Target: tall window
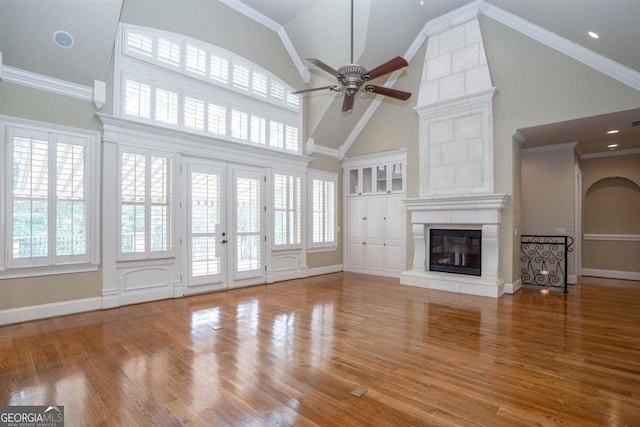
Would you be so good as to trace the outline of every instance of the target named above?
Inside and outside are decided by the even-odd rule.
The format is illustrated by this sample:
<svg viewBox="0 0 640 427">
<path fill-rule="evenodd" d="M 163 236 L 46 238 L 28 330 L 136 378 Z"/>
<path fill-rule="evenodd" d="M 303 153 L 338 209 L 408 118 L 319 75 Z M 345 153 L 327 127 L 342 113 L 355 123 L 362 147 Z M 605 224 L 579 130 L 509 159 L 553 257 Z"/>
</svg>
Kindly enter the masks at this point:
<svg viewBox="0 0 640 427">
<path fill-rule="evenodd" d="M 301 177 L 290 175 L 274 174 L 273 179 L 274 209 L 274 242 L 276 246 L 281 245 L 301 245 Z"/>
<path fill-rule="evenodd" d="M 310 232 L 309 245 L 310 248 L 317 248 L 334 249 L 336 246 L 336 194 L 337 178 L 335 174 L 329 174 L 317 172 L 309 172 L 309 189 L 311 205 L 311 214 L 309 228 Z"/>
<path fill-rule="evenodd" d="M 170 158 L 155 155 L 149 151 L 128 149 L 124 148 L 120 155 L 120 251 L 123 258 L 144 258 L 160 256 L 172 250 L 172 162 Z"/>
<path fill-rule="evenodd" d="M 4 175 L 0 182 L 4 182 L 0 206 L 7 214 L 1 229 L 4 237 L 0 242 L 0 253 L 6 254 L 0 262 L 0 271 L 17 267 L 43 267 L 70 264 L 97 262 L 95 253 L 97 221 L 95 204 L 97 195 L 94 187 L 96 183 L 95 146 L 97 138 L 46 127 L 42 124 L 23 126 L 4 122 L 0 116 L 0 128 L 5 129 L 3 146 L 0 150 Z"/>
</svg>

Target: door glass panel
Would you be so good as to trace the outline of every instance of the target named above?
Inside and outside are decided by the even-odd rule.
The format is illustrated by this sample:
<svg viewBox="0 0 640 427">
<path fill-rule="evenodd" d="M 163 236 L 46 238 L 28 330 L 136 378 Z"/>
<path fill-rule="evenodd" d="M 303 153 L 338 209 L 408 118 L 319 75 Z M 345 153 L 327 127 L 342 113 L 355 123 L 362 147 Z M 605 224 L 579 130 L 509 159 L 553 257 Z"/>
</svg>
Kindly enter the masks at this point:
<svg viewBox="0 0 640 427">
<path fill-rule="evenodd" d="M 376 192 L 387 192 L 387 165 L 380 165 L 376 167 Z"/>
<path fill-rule="evenodd" d="M 218 253 L 218 249 L 216 232 L 220 224 L 220 175 L 201 173 L 191 173 L 191 263 L 192 277 L 221 274 L 221 258 Z"/>
<path fill-rule="evenodd" d="M 260 211 L 261 202 L 260 199 L 260 180 L 252 178 L 238 177 L 236 180 L 236 225 L 237 229 L 236 238 L 237 261 L 236 268 L 238 272 L 257 270 L 261 268 L 260 226 L 261 222 Z"/>
</svg>

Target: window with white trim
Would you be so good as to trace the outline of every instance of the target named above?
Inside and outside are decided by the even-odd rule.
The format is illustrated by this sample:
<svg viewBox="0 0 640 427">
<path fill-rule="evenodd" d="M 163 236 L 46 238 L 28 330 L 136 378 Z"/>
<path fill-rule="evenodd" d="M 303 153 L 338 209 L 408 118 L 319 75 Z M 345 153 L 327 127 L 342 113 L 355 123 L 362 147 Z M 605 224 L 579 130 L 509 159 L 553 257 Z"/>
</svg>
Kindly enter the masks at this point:
<svg viewBox="0 0 640 427">
<path fill-rule="evenodd" d="M 97 264 L 98 232 L 97 192 L 98 172 L 97 153 L 98 137 L 96 133 L 21 119 L 4 118 L 0 116 L 3 141 L 0 147 L 0 161 L 4 172 L 0 178 L 2 189 L 0 201 L 0 210 L 7 212 L 5 216 L 0 215 L 2 236 L 0 243 L 0 276 L 12 277 L 11 269 L 36 267 L 28 271 L 37 275 L 39 270 L 46 274 L 87 270 L 78 265 Z"/>
<path fill-rule="evenodd" d="M 232 141 L 258 144 L 268 148 L 301 154 L 301 142 L 302 116 L 300 96 L 291 94 L 293 89 L 264 69 L 233 53 L 201 41 L 173 33 L 121 23 L 117 49 L 118 58 L 114 72 L 114 115 L 130 119 Z"/>
<path fill-rule="evenodd" d="M 166 256 L 172 253 L 172 186 L 173 160 L 168 156 L 131 147 L 122 147 L 119 158 L 120 236 L 120 259 L 142 259 Z"/>
<path fill-rule="evenodd" d="M 336 235 L 337 225 L 337 217 L 336 210 L 337 196 L 336 192 L 337 184 L 337 175 L 324 172 L 314 171 L 310 171 L 308 175 L 309 185 L 308 184 L 309 203 L 309 207 L 311 214 L 309 218 L 308 230 L 309 236 L 307 241 L 309 249 L 323 250 L 334 250 L 337 246 L 337 239 Z"/>
<path fill-rule="evenodd" d="M 293 246 L 301 244 L 301 217 L 302 177 L 294 175 L 288 175 L 275 173 L 273 176 L 273 191 L 274 201 L 273 205 L 274 217 L 273 223 L 274 227 L 274 246 Z"/>
</svg>

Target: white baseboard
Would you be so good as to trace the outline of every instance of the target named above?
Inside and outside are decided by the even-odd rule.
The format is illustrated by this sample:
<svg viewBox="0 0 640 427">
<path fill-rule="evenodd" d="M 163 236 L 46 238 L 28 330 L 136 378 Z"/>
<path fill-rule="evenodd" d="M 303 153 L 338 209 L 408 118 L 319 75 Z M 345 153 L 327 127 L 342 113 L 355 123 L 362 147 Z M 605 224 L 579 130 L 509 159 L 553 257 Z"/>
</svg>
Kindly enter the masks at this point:
<svg viewBox="0 0 640 427">
<path fill-rule="evenodd" d="M 67 301 L 10 309 L 0 310 L 0 325 L 24 322 L 34 320 L 77 313 L 102 309 L 102 298 L 97 297 Z"/>
<path fill-rule="evenodd" d="M 504 286 L 504 293 L 510 294 L 514 294 L 519 291 L 522 287 L 522 283 L 521 279 L 519 279 L 512 283 L 505 283 Z"/>
<path fill-rule="evenodd" d="M 310 267 L 307 271 L 307 275 L 308 277 L 312 276 L 341 272 L 343 271 L 343 266 L 342 264 L 339 264 L 335 265 L 321 267 L 311 268 Z"/>
<path fill-rule="evenodd" d="M 577 284 L 577 276 L 575 275 L 568 275 L 567 278 L 567 283 L 570 284 Z"/>
<path fill-rule="evenodd" d="M 583 268 L 581 274 L 585 276 L 589 276 L 609 278 L 617 279 L 632 280 L 640 280 L 640 272 L 635 272 L 619 271 L 609 270 L 595 269 Z"/>
</svg>

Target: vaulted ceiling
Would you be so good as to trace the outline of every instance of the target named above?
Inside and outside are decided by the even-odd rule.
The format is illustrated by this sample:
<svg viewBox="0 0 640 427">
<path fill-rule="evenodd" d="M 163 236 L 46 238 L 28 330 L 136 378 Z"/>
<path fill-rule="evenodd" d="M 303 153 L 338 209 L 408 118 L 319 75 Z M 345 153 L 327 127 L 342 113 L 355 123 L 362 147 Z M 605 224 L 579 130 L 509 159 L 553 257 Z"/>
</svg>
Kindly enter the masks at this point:
<svg viewBox="0 0 640 427">
<path fill-rule="evenodd" d="M 113 47 L 119 21 L 126 22 L 128 10 L 147 8 L 157 16 L 162 13 L 162 4 L 177 0 L 0 0 L 0 49 L 4 65 L 92 87 L 94 80 L 108 81 L 113 64 Z M 640 0 L 484 0 L 490 4 L 613 61 L 633 73 L 640 73 L 640 57 L 638 53 Z M 317 58 L 336 68 L 349 62 L 351 21 L 350 2 L 346 0 L 220 0 L 223 4 L 256 20 L 256 25 L 264 25 L 285 35 L 293 49 L 292 54 L 298 58 Z M 354 60 L 369 69 L 393 57 L 406 54 L 429 21 L 470 3 L 466 0 L 354 0 Z M 307 96 L 307 108 L 311 112 L 306 124 L 307 132 L 328 147 L 336 149 L 345 142 L 371 102 L 372 96 L 356 101 L 356 108 L 350 113 L 340 112 L 341 100 L 326 92 L 315 92 Z M 606 126 L 602 121 L 586 120 L 581 123 L 556 124 L 555 132 L 563 132 L 564 141 L 590 138 L 591 125 Z M 306 85 L 302 74 L 288 81 L 297 83 L 297 89 L 333 84 L 332 76 L 309 65 L 310 82 Z M 607 117 L 618 126 L 627 126 L 634 147 L 640 147 L 640 127 L 631 129 L 628 117 L 640 119 L 640 110 L 618 117 Z M 186 15 L 174 19 L 183 19 L 207 9 L 207 5 L 218 0 L 180 0 Z M 68 31 L 74 38 L 74 47 L 67 49 L 56 46 L 52 36 L 58 30 Z M 550 130 L 531 128 L 522 131 L 529 141 L 535 141 L 538 133 Z M 588 30 L 600 34 L 600 39 L 588 37 Z M 386 99 L 382 102 L 398 102 Z"/>
</svg>

